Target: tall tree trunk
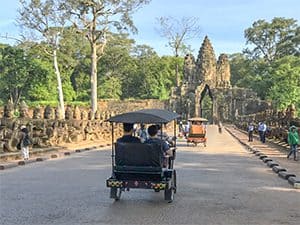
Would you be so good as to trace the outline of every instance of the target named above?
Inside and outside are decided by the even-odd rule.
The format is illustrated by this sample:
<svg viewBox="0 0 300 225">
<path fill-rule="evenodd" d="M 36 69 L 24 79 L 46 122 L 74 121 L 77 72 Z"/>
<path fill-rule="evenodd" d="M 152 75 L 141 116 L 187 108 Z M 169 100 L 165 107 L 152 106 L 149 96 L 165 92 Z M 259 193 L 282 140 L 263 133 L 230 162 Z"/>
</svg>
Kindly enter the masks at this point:
<svg viewBox="0 0 300 225">
<path fill-rule="evenodd" d="M 61 78 L 60 73 L 58 66 L 57 57 L 57 51 L 55 50 L 53 50 L 53 58 L 55 73 L 57 77 L 58 88 L 59 98 L 59 111 L 60 119 L 65 119 L 65 113 L 64 102 L 62 86 Z"/>
<path fill-rule="evenodd" d="M 91 48 L 92 52 L 91 57 L 91 104 L 93 116 L 93 118 L 97 110 L 97 47 L 95 43 L 91 43 Z"/>
<path fill-rule="evenodd" d="M 178 58 L 179 54 L 178 53 L 178 48 L 175 49 L 176 64 L 175 72 L 176 76 L 176 87 L 179 87 L 180 83 L 179 77 L 179 73 Z"/>
<path fill-rule="evenodd" d="M 176 75 L 176 85 L 178 88 L 180 84 L 179 77 L 179 73 L 178 62 L 176 62 L 176 67 L 175 71 Z"/>
</svg>

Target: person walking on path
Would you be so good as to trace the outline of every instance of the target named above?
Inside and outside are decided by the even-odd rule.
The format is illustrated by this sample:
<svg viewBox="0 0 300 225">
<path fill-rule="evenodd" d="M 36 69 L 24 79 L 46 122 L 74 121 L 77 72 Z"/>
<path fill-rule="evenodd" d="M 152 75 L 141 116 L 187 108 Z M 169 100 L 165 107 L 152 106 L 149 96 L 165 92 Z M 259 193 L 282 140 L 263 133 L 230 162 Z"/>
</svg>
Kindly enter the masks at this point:
<svg viewBox="0 0 300 225">
<path fill-rule="evenodd" d="M 31 141 L 29 136 L 29 132 L 25 125 L 21 126 L 21 131 L 20 144 L 22 155 L 24 160 L 28 160 L 29 158 L 29 146 L 31 145 Z"/>
<path fill-rule="evenodd" d="M 295 126 L 291 126 L 289 130 L 288 137 L 288 142 L 290 146 L 290 151 L 288 155 L 287 156 L 288 160 L 289 158 L 293 153 L 294 155 L 294 159 L 296 162 L 297 158 L 297 147 L 299 143 L 299 135 L 296 127 Z"/>
<path fill-rule="evenodd" d="M 253 142 L 253 135 L 254 127 L 253 123 L 249 123 L 248 130 L 248 142 Z"/>
<path fill-rule="evenodd" d="M 267 127 L 265 123 L 264 122 L 260 122 L 258 126 L 258 129 L 260 140 L 262 143 L 265 143 L 265 138 Z"/>
</svg>

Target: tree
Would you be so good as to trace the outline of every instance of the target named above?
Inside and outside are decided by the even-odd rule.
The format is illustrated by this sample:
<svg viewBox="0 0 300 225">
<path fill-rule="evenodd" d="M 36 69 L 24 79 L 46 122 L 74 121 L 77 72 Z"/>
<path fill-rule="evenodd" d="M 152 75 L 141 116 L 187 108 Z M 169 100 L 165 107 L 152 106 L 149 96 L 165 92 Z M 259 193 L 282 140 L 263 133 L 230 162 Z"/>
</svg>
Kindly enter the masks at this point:
<svg viewBox="0 0 300 225">
<path fill-rule="evenodd" d="M 189 50 L 189 46 L 187 46 L 186 41 L 193 38 L 198 36 L 200 32 L 200 28 L 198 24 L 198 18 L 192 17 L 184 17 L 179 20 L 175 18 L 171 17 L 161 17 L 157 19 L 161 27 L 157 30 L 163 38 L 164 37 L 168 39 L 168 46 L 172 49 L 176 59 L 176 61 L 180 54 L 181 53 L 187 53 L 187 50 Z M 180 82 L 178 70 L 178 62 L 176 65 L 176 86 L 178 87 Z"/>
<path fill-rule="evenodd" d="M 67 12 L 63 6 L 61 0 L 32 0 L 28 1 L 24 0 L 20 0 L 21 6 L 19 11 L 20 17 L 18 21 L 20 25 L 29 29 L 36 33 L 31 34 L 31 37 L 34 37 L 37 33 L 39 35 L 38 39 L 44 38 L 42 39 L 46 41 L 48 48 L 45 48 L 45 51 L 52 56 L 55 73 L 57 77 L 57 81 L 59 97 L 59 104 L 60 118 L 64 119 L 64 100 L 62 86 L 61 76 L 58 64 L 57 55 L 59 48 L 59 44 L 60 38 L 65 26 L 67 17 Z"/>
<path fill-rule="evenodd" d="M 269 90 L 267 95 L 268 99 L 272 100 L 275 104 L 276 108 L 280 110 L 286 109 L 289 105 L 294 104 L 299 110 L 300 106 L 300 57 L 291 56 L 287 56 L 273 62 L 270 68 L 268 78 L 270 83 L 272 83 Z"/>
<path fill-rule="evenodd" d="M 137 30 L 133 23 L 131 14 L 134 12 L 144 4 L 148 3 L 151 0 L 129 0 L 131 1 L 123 0 L 106 0 L 102 1 L 94 0 L 67 0 L 65 5 L 74 17 L 72 21 L 78 32 L 82 33 L 86 37 L 90 44 L 91 52 L 91 74 L 90 78 L 91 82 L 91 99 L 92 111 L 94 114 L 97 110 L 97 63 L 103 54 L 105 46 L 106 46 L 109 32 L 117 31 L 130 30 L 135 33 Z"/>
<path fill-rule="evenodd" d="M 51 79 L 51 68 L 46 64 L 26 53 L 22 49 L 14 47 L 9 46 L 4 48 L 0 49 L 0 83 L 1 89 L 0 91 L 2 100 L 5 101 L 9 98 L 16 108 L 22 97 L 27 99 L 32 98 L 29 100 L 46 100 L 42 98 L 46 98 L 52 96 L 57 96 L 51 92 L 53 88 L 50 81 Z"/>
<path fill-rule="evenodd" d="M 246 29 L 244 35 L 247 40 L 246 44 L 254 45 L 253 50 L 247 49 L 244 51 L 255 59 L 262 57 L 269 63 L 286 55 L 300 55 L 300 48 L 299 50 L 300 43 L 300 28 L 297 24 L 297 21 L 293 19 L 287 19 L 279 17 L 276 17 L 269 23 L 264 20 L 259 20 L 253 23 L 252 27 Z"/>
</svg>

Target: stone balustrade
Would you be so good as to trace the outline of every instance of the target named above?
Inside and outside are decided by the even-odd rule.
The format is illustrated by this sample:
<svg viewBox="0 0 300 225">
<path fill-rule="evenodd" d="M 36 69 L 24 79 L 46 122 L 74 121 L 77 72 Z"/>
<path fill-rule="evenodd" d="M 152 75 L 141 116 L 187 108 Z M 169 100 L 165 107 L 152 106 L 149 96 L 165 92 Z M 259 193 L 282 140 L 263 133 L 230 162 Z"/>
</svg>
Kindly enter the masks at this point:
<svg viewBox="0 0 300 225">
<path fill-rule="evenodd" d="M 33 148 L 43 148 L 62 145 L 68 143 L 78 143 L 86 141 L 100 141 L 109 142 L 111 139 L 111 134 L 112 128 L 109 122 L 106 122 L 107 119 L 114 115 L 128 111 L 136 110 L 146 108 L 165 108 L 165 102 L 157 100 L 137 101 L 111 101 L 105 100 L 98 103 L 98 108 L 100 108 L 104 111 L 98 111 L 93 115 L 89 109 L 83 107 L 73 106 L 66 106 L 65 113 L 65 119 L 59 119 L 59 113 L 57 109 L 49 106 L 29 109 L 25 102 L 21 102 L 19 109 L 19 115 L 17 118 L 14 114 L 14 106 L 9 102 L 4 106 L 2 115 L 0 121 L 0 138 L 1 142 L 0 147 L 0 153 L 16 152 L 20 151 L 16 147 L 20 139 L 20 128 L 23 124 L 28 128 L 30 136 L 33 142 Z M 114 128 L 115 139 L 122 135 L 122 126 L 117 124 Z"/>
<path fill-rule="evenodd" d="M 255 114 L 251 114 L 242 116 L 237 116 L 236 122 L 234 122 L 237 127 L 246 131 L 249 123 L 252 122 L 255 126 L 257 133 L 257 127 L 259 122 L 265 122 L 268 128 L 266 134 L 268 138 L 277 140 L 287 142 L 288 129 L 291 125 L 295 125 L 296 127 L 300 128 L 300 118 L 296 117 L 295 109 L 292 105 L 284 111 L 266 110 Z M 299 133 L 299 128 L 298 131 Z"/>
</svg>

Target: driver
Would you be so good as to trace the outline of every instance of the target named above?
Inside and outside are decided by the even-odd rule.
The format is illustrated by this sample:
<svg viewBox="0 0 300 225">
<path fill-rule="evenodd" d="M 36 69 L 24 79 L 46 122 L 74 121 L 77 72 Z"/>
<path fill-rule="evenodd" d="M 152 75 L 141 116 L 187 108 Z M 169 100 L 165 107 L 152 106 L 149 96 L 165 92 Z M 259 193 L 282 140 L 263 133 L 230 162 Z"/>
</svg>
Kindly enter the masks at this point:
<svg viewBox="0 0 300 225">
<path fill-rule="evenodd" d="M 134 127 L 133 125 L 135 124 L 129 123 L 123 123 L 123 135 L 122 137 L 117 139 L 117 142 L 128 143 L 141 143 L 141 140 L 137 137 L 133 136 Z"/>
</svg>

